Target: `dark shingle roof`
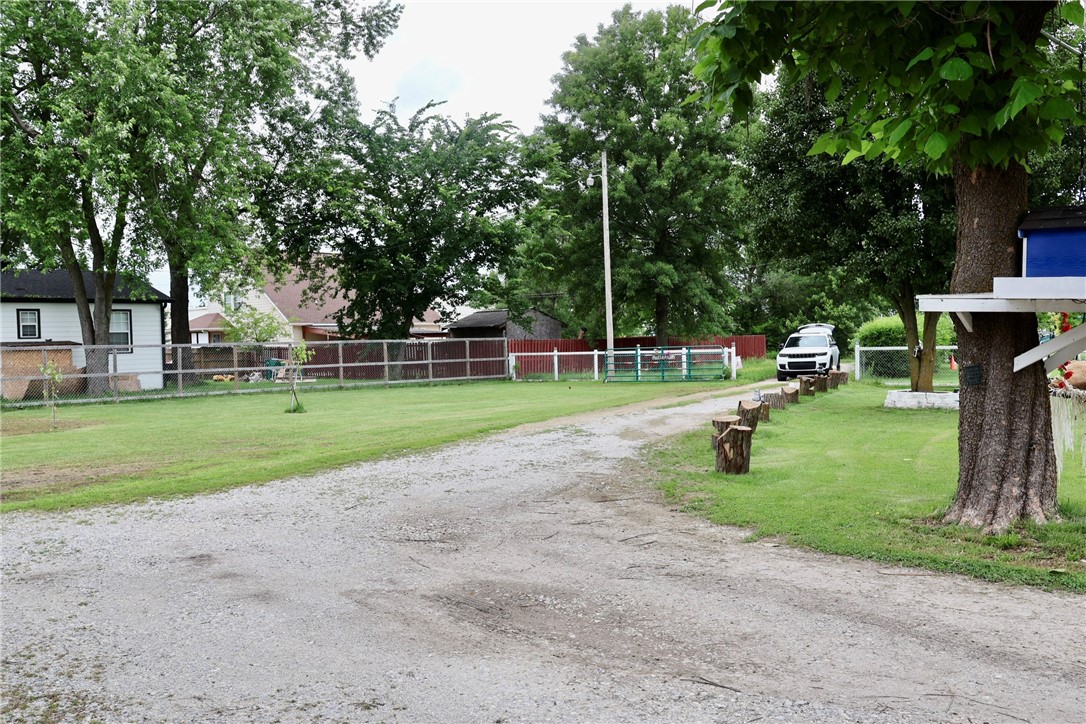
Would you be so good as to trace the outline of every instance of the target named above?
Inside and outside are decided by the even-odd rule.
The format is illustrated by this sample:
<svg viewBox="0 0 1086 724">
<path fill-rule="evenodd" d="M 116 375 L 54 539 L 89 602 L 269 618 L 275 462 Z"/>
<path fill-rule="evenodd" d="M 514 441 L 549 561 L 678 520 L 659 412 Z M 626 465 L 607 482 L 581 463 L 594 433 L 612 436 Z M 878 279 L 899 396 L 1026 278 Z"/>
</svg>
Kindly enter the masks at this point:
<svg viewBox="0 0 1086 724">
<path fill-rule="evenodd" d="M 1080 206 L 1050 207 L 1031 210 L 1019 226 L 1019 231 L 1026 231 L 1038 229 L 1079 229 L 1086 228 L 1086 205 Z"/>
<path fill-rule="evenodd" d="M 5 269 L 0 274 L 0 297 L 5 300 L 74 301 L 73 285 L 66 270 L 58 270 L 50 272 L 42 272 L 35 270 L 19 270 Z M 169 297 L 148 284 L 144 290 L 138 290 L 129 287 L 118 279 L 113 298 L 115 302 L 143 302 L 158 303 L 171 301 Z M 93 302 L 95 292 L 92 272 L 83 272 L 84 280 L 89 299 Z"/>
<path fill-rule="evenodd" d="M 452 329 L 465 328 L 500 328 L 505 326 L 508 321 L 508 310 L 504 309 L 475 312 L 464 317 L 449 324 L 448 328 Z"/>
</svg>

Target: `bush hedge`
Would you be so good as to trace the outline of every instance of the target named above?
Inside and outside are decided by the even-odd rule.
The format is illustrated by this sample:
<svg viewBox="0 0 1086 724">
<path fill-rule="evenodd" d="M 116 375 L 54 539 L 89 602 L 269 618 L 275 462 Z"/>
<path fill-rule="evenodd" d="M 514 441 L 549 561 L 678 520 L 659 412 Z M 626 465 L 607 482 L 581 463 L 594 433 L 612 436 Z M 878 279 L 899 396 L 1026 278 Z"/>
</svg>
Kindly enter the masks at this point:
<svg viewBox="0 0 1086 724">
<path fill-rule="evenodd" d="M 906 346 L 904 322 L 897 316 L 888 316 L 871 320 L 860 326 L 857 336 L 860 346 L 869 347 L 892 346 Z M 957 341 L 955 329 L 949 315 L 942 315 L 938 321 L 936 335 L 936 346 L 956 345 Z M 922 315 L 918 314 L 918 328 L 922 329 Z"/>
</svg>

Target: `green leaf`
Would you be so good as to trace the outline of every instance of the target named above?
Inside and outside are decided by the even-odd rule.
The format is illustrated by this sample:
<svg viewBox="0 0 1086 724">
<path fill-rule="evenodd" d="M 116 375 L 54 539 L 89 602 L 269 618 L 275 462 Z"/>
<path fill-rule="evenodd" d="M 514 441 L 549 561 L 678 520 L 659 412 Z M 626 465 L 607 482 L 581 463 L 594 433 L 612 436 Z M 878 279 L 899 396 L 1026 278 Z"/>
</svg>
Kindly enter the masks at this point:
<svg viewBox="0 0 1086 724">
<path fill-rule="evenodd" d="M 1027 105 L 1043 95 L 1043 88 L 1035 82 L 1020 78 L 1015 84 L 1017 91 L 1012 90 L 1014 96 L 1010 105 L 1009 118 L 1014 118 Z"/>
<path fill-rule="evenodd" d="M 982 133 L 982 127 L 977 115 L 971 115 L 962 119 L 959 124 L 959 130 L 964 133 L 968 133 L 979 137 Z"/>
<path fill-rule="evenodd" d="M 863 155 L 863 153 L 856 149 L 851 149 L 845 156 L 843 161 L 843 165 L 847 165 L 857 158 Z"/>
<path fill-rule="evenodd" d="M 967 61 L 961 58 L 955 57 L 945 62 L 940 68 L 939 74 L 944 80 L 953 81 L 960 81 L 967 80 L 973 76 L 973 68 Z"/>
<path fill-rule="evenodd" d="M 806 155 L 812 156 L 824 153 L 833 153 L 836 147 L 836 138 L 828 133 L 818 138 Z"/>
<path fill-rule="evenodd" d="M 1083 27 L 1086 23 L 1084 20 L 1084 7 L 1076 0 L 1072 0 L 1069 2 L 1064 2 L 1060 7 L 1060 14 L 1063 19 L 1079 27 Z"/>
<path fill-rule="evenodd" d="M 696 16 L 708 8 L 716 6 L 718 0 L 705 0 L 697 6 L 693 14 Z"/>
<path fill-rule="evenodd" d="M 912 119 L 905 119 L 900 123 L 899 123 L 891 133 L 888 139 L 889 146 L 897 146 L 904 136 L 912 127 L 914 125 Z"/>
<path fill-rule="evenodd" d="M 949 145 L 946 136 L 940 132 L 935 131 L 928 139 L 924 146 L 923 150 L 926 155 L 933 160 L 942 157 L 947 150 Z"/>
<path fill-rule="evenodd" d="M 1059 97 L 1055 97 L 1047 100 L 1043 105 L 1040 112 L 1041 118 L 1048 120 L 1054 119 L 1067 120 L 1074 120 L 1078 114 L 1074 104 L 1066 98 Z"/>
<path fill-rule="evenodd" d="M 840 75 L 835 75 L 830 81 L 825 92 L 826 99 L 829 103 L 833 103 L 839 97 L 842 87 L 842 80 Z"/>
<path fill-rule="evenodd" d="M 915 65 L 920 62 L 928 60 L 932 58 L 934 54 L 934 49 L 929 46 L 924 49 L 913 58 L 907 66 L 906 70 L 910 70 Z"/>
<path fill-rule="evenodd" d="M 977 44 L 977 39 L 971 32 L 965 32 L 958 36 L 954 41 L 956 46 L 963 48 L 974 48 Z"/>
</svg>

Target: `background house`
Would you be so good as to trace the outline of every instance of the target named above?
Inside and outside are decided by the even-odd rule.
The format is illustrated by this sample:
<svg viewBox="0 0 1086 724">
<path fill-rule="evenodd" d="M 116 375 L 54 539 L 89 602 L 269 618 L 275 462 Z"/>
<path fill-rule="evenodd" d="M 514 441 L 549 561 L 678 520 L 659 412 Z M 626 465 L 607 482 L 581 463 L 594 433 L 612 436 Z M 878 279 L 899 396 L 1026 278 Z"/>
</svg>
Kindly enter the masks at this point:
<svg viewBox="0 0 1086 724">
<path fill-rule="evenodd" d="M 451 338 L 496 338 L 517 339 L 556 339 L 561 338 L 562 322 L 536 309 L 529 309 L 526 314 L 532 319 L 530 328 L 526 329 L 511 320 L 507 308 L 474 312 L 448 325 L 447 329 Z"/>
<path fill-rule="evenodd" d="M 322 299 L 309 299 L 309 283 L 292 270 L 282 282 L 268 276 L 263 286 L 243 294 L 225 293 L 214 299 L 209 299 L 207 304 L 190 308 L 190 333 L 193 344 L 211 344 L 225 342 L 225 318 L 244 304 L 258 311 L 270 314 L 280 320 L 283 326 L 283 334 L 269 343 L 296 343 L 302 341 L 325 341 L 339 338 L 334 315 L 348 304 L 340 295 L 329 295 Z M 414 319 L 410 333 L 412 337 L 443 337 L 447 334 L 440 326 L 438 312 L 428 309 L 422 320 Z"/>
<path fill-rule="evenodd" d="M 0 344 L 2 348 L 1 374 L 8 376 L 38 374 L 41 361 L 40 349 L 44 347 L 72 347 L 61 363 L 62 372 L 78 370 L 86 366 L 86 358 L 82 348 L 82 336 L 72 282 L 66 270 L 48 272 L 5 269 L 0 274 Z M 165 309 L 170 297 L 149 286 L 137 291 L 118 280 L 114 295 L 109 334 L 110 344 L 117 345 L 116 373 L 138 377 L 139 389 L 161 389 L 163 385 L 163 360 L 162 349 L 165 339 Z M 84 282 L 93 307 L 94 286 L 92 273 L 84 271 Z"/>
</svg>

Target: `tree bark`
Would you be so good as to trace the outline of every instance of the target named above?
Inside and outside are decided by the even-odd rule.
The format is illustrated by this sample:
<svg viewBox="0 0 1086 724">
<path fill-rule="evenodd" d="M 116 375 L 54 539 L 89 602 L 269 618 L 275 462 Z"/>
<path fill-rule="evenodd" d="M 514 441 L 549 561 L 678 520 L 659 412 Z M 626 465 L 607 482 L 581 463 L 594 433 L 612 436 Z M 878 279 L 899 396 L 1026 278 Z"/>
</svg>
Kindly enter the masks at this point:
<svg viewBox="0 0 1086 724">
<path fill-rule="evenodd" d="M 738 402 L 736 414 L 741 418 L 739 424 L 751 428 L 752 433 L 756 431 L 760 418 L 760 403 L 753 401 L 745 401 Z"/>
<path fill-rule="evenodd" d="M 720 436 L 717 446 L 716 465 L 717 472 L 732 474 L 747 474 L 749 470 L 752 431 L 748 426 L 736 425 L 727 428 Z"/>
<path fill-rule="evenodd" d="M 922 332 L 918 326 L 916 314 L 914 289 L 910 280 L 904 280 L 892 298 L 898 314 L 904 325 L 909 365 L 911 390 L 915 392 L 933 392 L 935 349 L 935 338 L 938 319 L 941 313 L 925 313 Z"/>
<path fill-rule="evenodd" d="M 980 385 L 963 384 L 960 391 L 959 450 L 959 481 L 956 496 L 943 520 L 979 528 L 991 533 L 1001 532 L 1020 520 L 1043 522 L 1057 518 L 1056 469 L 1046 375 L 1040 362 L 1014 374 L 1013 357 L 1037 345 L 1037 322 L 1034 314 L 989 314 L 973 314 L 973 333 L 966 331 L 955 317 L 959 340 L 958 353 L 962 369 L 979 364 L 982 380 Z M 957 163 L 953 171 L 957 196 L 957 258 L 951 285 L 952 293 L 991 292 L 993 276 L 1017 276 L 1018 268 L 1016 229 L 1027 207 L 1027 174 L 1023 167 L 1013 162 L 1007 169 L 984 167 L 972 169 Z"/>
<path fill-rule="evenodd" d="M 667 346 L 669 341 L 668 332 L 669 301 L 666 294 L 657 293 L 655 300 L 655 310 L 654 317 L 656 345 L 662 347 Z"/>
<path fill-rule="evenodd" d="M 800 400 L 799 388 L 785 387 L 781 389 L 781 394 L 786 404 L 797 404 Z"/>
<path fill-rule="evenodd" d="M 813 376 L 801 376 L 797 378 L 799 386 L 799 394 L 802 396 L 815 396 L 815 391 L 813 385 Z"/>
</svg>

